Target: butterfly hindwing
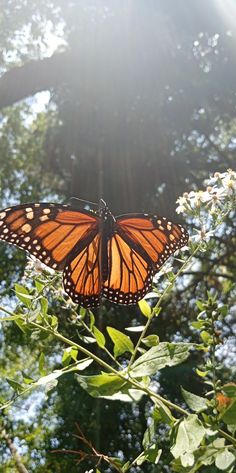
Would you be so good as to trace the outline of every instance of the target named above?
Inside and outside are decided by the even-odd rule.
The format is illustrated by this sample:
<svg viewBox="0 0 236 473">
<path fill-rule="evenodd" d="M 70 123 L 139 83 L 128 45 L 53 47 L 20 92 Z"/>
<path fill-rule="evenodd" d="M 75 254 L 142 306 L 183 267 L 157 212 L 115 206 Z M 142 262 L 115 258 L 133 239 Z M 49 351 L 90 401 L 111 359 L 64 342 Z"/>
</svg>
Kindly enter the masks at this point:
<svg viewBox="0 0 236 473">
<path fill-rule="evenodd" d="M 74 302 L 87 308 L 92 307 L 96 307 L 100 304 L 101 292 L 101 273 L 99 257 L 100 251 L 101 237 L 95 230 L 93 234 L 90 235 L 90 241 L 84 246 L 75 250 L 74 254 L 71 255 L 65 267 L 63 275 L 64 286 L 65 290 Z"/>
<path fill-rule="evenodd" d="M 73 249 L 81 240 L 85 241 L 92 230 L 98 227 L 98 217 L 89 212 L 83 211 L 74 211 L 71 207 L 55 204 L 35 203 L 33 204 L 25 204 L 6 209 L 0 212 L 0 238 L 27 251 L 48 266 L 58 270 L 63 269 L 68 256 Z"/>
<path fill-rule="evenodd" d="M 137 251 L 134 246 L 128 245 L 126 241 L 119 234 L 115 233 L 108 242 L 108 279 L 104 282 L 102 292 L 105 297 L 114 303 L 127 305 L 134 304 L 143 297 L 151 287 L 151 283 L 152 269 L 150 265 Z"/>
</svg>

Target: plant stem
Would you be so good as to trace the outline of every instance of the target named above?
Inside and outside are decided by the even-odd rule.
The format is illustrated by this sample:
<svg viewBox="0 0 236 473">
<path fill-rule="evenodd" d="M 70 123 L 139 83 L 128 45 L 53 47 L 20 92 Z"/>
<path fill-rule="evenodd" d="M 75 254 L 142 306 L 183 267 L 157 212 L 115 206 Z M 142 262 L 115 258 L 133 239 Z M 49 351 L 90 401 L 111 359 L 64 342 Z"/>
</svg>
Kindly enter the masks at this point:
<svg viewBox="0 0 236 473">
<path fill-rule="evenodd" d="M 100 350 L 101 349 L 106 352 L 106 353 L 118 367 L 122 368 L 121 364 L 119 363 L 105 346 L 103 347 L 100 346 Z M 84 321 L 81 317 L 78 322 L 87 330 L 94 339 L 96 341 L 97 341 L 95 336 L 93 332 L 90 328 Z M 72 308 L 72 313 L 78 317 L 78 314 L 75 309 Z"/>
<path fill-rule="evenodd" d="M 142 384 L 130 377 L 127 372 L 123 371 L 124 372 L 118 371 L 110 365 L 96 355 L 77 343 L 72 341 L 53 329 L 43 326 L 35 322 L 30 322 L 31 327 L 34 327 L 49 334 L 50 334 L 67 345 L 76 347 L 77 349 L 88 357 L 92 358 L 97 363 L 108 371 L 119 377 L 127 383 L 128 382 L 134 387 L 142 391 L 152 398 L 164 404 L 171 409 L 173 409 L 180 413 L 184 415 L 188 415 L 188 412 L 172 402 L 167 400 L 156 393 Z M 1 310 L 5 311 L 9 314 L 11 314 L 14 318 L 15 314 L 6 310 L 2 307 Z M 31 387 L 25 390 L 22 394 L 32 389 Z M 31 385 L 33 389 L 33 387 L 35 386 Z M 22 317 L 23 320 L 23 314 Z"/>
<path fill-rule="evenodd" d="M 191 255 L 189 257 L 183 264 L 176 274 L 175 275 L 172 281 L 165 289 L 159 299 L 157 303 L 153 309 L 151 314 L 147 321 L 147 322 L 140 336 L 130 360 L 128 367 L 128 371 L 130 370 L 133 362 L 136 356 L 141 343 L 143 339 L 144 338 L 154 316 L 155 316 L 157 309 L 161 307 L 161 304 L 166 295 L 170 292 L 174 285 L 176 280 L 188 265 L 194 256 L 198 251 L 201 245 L 200 243 L 195 249 Z"/>
</svg>

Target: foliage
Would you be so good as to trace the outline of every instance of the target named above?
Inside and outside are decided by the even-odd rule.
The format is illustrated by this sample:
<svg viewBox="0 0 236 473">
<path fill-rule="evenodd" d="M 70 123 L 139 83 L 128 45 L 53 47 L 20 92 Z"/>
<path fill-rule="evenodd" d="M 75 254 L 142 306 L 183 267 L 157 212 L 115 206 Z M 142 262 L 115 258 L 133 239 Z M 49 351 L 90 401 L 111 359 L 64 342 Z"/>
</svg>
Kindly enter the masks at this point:
<svg viewBox="0 0 236 473">
<path fill-rule="evenodd" d="M 108 324 L 107 332 L 112 342 L 112 348 L 105 333 L 97 325 L 98 319 L 91 312 L 80 309 L 62 295 L 60 280 L 55 272 L 48 273 L 37 265 L 31 273 L 34 284 L 28 287 L 16 284 L 15 295 L 18 301 L 14 310 L 9 310 L 2 306 L 1 324 L 14 323 L 36 349 L 35 358 L 38 362 L 22 370 L 23 358 L 20 359 L 17 378 L 6 374 L 5 381 L 9 386 L 8 399 L 2 400 L 2 410 L 8 412 L 12 405 L 21 398 L 29 396 L 38 389 L 47 396 L 55 389 L 60 378 L 74 375 L 79 386 L 89 395 L 98 399 L 117 400 L 124 402 L 142 402 L 143 396 L 149 400 L 150 406 L 146 421 L 147 427 L 143 435 L 142 450 L 131 460 L 100 453 L 79 429 L 79 438 L 84 445 L 82 449 L 65 449 L 61 452 L 74 454 L 77 462 L 84 460 L 99 470 L 107 462 L 116 472 L 134 471 L 146 462 L 162 466 L 166 460 L 160 444 L 159 429 L 165 429 L 166 440 L 172 458 L 171 471 L 193 473 L 213 464 L 217 471 L 233 472 L 235 465 L 235 425 L 236 385 L 229 380 L 225 384 L 219 377 L 218 347 L 223 343 L 218 328 L 219 323 L 224 322 L 230 308 L 221 302 L 221 295 L 212 287 L 205 296 L 195 302 L 198 312 L 197 318 L 192 324 L 193 330 L 197 332 L 198 341 L 192 340 L 185 342 L 160 342 L 155 333 L 146 334 L 151 325 L 160 316 L 166 297 L 173 293 L 181 275 L 187 274 L 190 267 L 196 264 L 198 253 L 205 253 L 208 246 L 214 251 L 214 242 L 218 235 L 225 231 L 227 219 L 234 216 L 236 199 L 236 173 L 229 170 L 221 174 L 217 173 L 206 182 L 207 190 L 186 194 L 180 199 L 178 211 L 184 211 L 192 223 L 200 222 L 202 228 L 190 239 L 190 257 L 181 261 L 177 271 L 162 268 L 157 292 L 152 293 L 149 312 L 145 303 L 140 306 L 146 321 L 136 342 L 129 336 Z M 169 367 L 182 364 L 195 353 L 199 354 L 194 370 L 204 387 L 202 397 L 182 387 L 182 395 L 187 407 L 180 403 L 175 403 L 159 393 L 155 387 L 156 375 Z M 65 336 L 60 329 L 60 317 L 54 311 L 49 301 L 56 298 L 60 307 L 70 311 L 73 316 L 73 326 L 78 338 Z M 50 368 L 57 351 L 50 349 L 55 340 L 60 358 L 57 369 Z M 227 295 L 235 293 L 233 284 L 227 291 Z M 153 304 L 155 293 L 159 300 Z M 91 349 L 97 345 L 98 350 Z M 81 374 L 85 369 L 87 374 Z"/>
</svg>

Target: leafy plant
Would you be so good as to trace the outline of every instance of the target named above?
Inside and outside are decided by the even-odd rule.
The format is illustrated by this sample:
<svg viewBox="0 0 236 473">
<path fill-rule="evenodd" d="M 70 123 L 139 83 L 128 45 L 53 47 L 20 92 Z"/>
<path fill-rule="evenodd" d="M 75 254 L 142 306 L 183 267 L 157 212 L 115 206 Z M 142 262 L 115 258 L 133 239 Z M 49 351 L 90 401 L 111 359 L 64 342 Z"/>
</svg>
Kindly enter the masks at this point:
<svg viewBox="0 0 236 473">
<path fill-rule="evenodd" d="M 205 252 L 207 247 L 224 229 L 226 219 L 234 212 L 236 200 L 236 173 L 230 170 L 225 173 L 216 175 L 207 182 L 207 190 L 185 194 L 179 201 L 178 211 L 184 211 L 193 225 L 195 221 L 201 222 L 201 228 L 191 240 L 189 250 L 191 255 L 185 260 L 179 260 L 179 268 L 177 272 L 161 270 L 162 281 L 158 286 L 158 292 L 154 292 L 150 301 L 157 299 L 157 303 L 143 301 L 138 305 L 146 321 L 145 325 L 136 329 L 141 332 L 136 343 L 132 338 L 135 327 L 127 335 L 109 325 L 104 332 L 97 326 L 96 318 L 91 312 L 80 309 L 62 295 L 60 281 L 56 273 L 47 273 L 43 267 L 39 273 L 39 267 L 31 273 L 34 284 L 29 287 L 16 284 L 15 295 L 18 301 L 14 312 L 1 305 L 2 318 L 1 323 L 14 322 L 22 332 L 35 340 L 56 340 L 62 344 L 61 367 L 51 371 L 47 361 L 47 354 L 41 351 L 38 356 L 38 370 L 24 370 L 16 380 L 6 376 L 6 381 L 14 394 L 12 398 L 2 402 L 1 408 L 6 411 L 19 397 L 27 396 L 35 390 L 44 388 L 46 393 L 55 387 L 59 377 L 74 374 L 80 386 L 92 397 L 127 402 L 137 402 L 145 396 L 150 400 L 151 407 L 147 420 L 147 428 L 143 437 L 143 451 L 138 453 L 135 459 L 126 461 L 96 452 L 80 431 L 80 436 L 93 452 L 93 460 L 96 469 L 104 461 L 116 470 L 122 472 L 132 471 L 146 462 L 156 465 L 162 461 L 162 451 L 158 434 L 160 425 L 164 426 L 169 440 L 172 471 L 192 473 L 212 464 L 218 471 L 233 472 L 235 463 L 236 385 L 231 382 L 223 384 L 218 376 L 219 370 L 217 355 L 217 349 L 223 342 L 217 326 L 225 319 L 228 309 L 226 305 L 220 303 L 220 297 L 215 288 L 208 290 L 205 298 L 195 301 L 199 312 L 196 319 L 192 324 L 194 335 L 199 337 L 199 341 L 178 342 L 160 341 L 156 333 L 147 333 L 152 323 L 161 313 L 164 302 L 171 293 L 181 274 L 187 273 L 190 267 L 196 263 L 196 255 L 200 252 Z M 176 403 L 159 394 L 155 387 L 156 375 L 167 367 L 172 367 L 183 363 L 194 353 L 198 353 L 200 359 L 195 371 L 204 387 L 203 397 L 191 392 L 182 387 L 182 394 L 186 407 Z M 55 297 L 73 316 L 73 325 L 77 332 L 79 342 L 64 336 L 59 329 L 60 324 L 49 303 L 49 298 Z M 88 454 L 78 450 L 78 461 L 88 458 Z M 93 350 L 90 346 L 97 346 L 97 351 Z M 85 375 L 80 372 L 89 369 Z M 227 288 L 227 293 L 234 289 Z"/>
</svg>

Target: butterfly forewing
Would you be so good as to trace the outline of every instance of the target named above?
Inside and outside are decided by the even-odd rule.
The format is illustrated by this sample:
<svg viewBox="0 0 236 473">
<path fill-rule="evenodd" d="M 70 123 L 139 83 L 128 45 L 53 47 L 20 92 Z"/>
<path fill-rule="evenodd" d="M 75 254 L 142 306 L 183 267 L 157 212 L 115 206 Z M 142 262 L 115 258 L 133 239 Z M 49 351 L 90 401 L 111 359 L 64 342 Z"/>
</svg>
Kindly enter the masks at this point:
<svg viewBox="0 0 236 473">
<path fill-rule="evenodd" d="M 16 245 L 24 249 L 50 267 L 59 270 L 64 268 L 66 260 L 73 249 L 80 241 L 86 241 L 91 231 L 98 227 L 98 217 L 86 211 L 74 211 L 69 207 L 56 204 L 51 204 L 37 203 L 21 205 L 6 209 L 0 212 L 0 239 Z"/>
<path fill-rule="evenodd" d="M 119 234 L 115 233 L 108 242 L 108 278 L 103 285 L 103 295 L 112 302 L 127 305 L 134 304 L 144 296 L 151 287 L 152 268 L 144 258 L 133 247 L 128 245 L 124 239 Z"/>
<path fill-rule="evenodd" d="M 135 245 L 137 249 L 153 268 L 154 272 L 158 270 L 167 259 L 177 250 L 187 244 L 189 236 L 185 229 L 181 225 L 175 224 L 164 217 L 159 217 L 151 215 L 135 214 L 131 214 L 118 217 L 117 220 L 118 231 L 123 235 L 128 244 L 131 246 Z"/>
</svg>

